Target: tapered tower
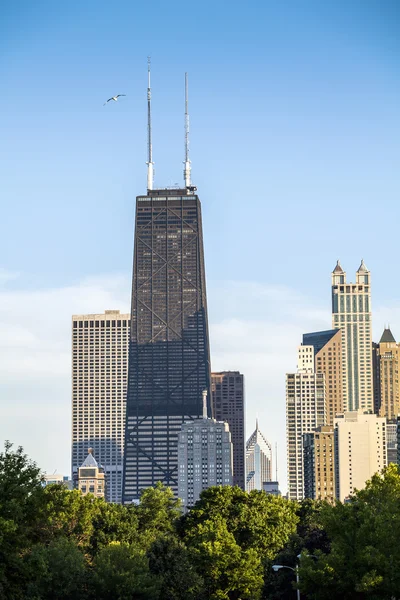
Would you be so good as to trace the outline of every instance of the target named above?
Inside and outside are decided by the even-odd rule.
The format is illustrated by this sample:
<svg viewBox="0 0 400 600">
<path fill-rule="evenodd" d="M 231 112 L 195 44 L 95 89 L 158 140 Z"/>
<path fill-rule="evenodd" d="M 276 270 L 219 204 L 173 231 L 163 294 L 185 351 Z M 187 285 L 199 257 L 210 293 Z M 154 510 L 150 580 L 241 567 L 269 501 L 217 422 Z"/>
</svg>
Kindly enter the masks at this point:
<svg viewBox="0 0 400 600">
<path fill-rule="evenodd" d="M 138 502 L 142 491 L 160 481 L 178 491 L 178 434 L 183 422 L 202 418 L 202 391 L 207 390 L 207 412 L 211 416 L 211 405 L 209 344 L 201 210 L 201 204 L 194 185 L 180 189 L 148 189 L 147 195 L 137 196 L 134 249 L 128 386 L 126 412 L 123 503 Z"/>
</svg>

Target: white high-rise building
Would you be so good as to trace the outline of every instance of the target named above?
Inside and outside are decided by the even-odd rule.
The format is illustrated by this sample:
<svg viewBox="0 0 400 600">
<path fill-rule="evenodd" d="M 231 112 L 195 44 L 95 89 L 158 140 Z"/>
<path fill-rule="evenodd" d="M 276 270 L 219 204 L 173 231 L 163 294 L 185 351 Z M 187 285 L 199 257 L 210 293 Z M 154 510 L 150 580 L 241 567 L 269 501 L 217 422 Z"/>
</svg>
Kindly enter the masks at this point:
<svg viewBox="0 0 400 600">
<path fill-rule="evenodd" d="M 370 273 L 362 260 L 356 275 L 356 283 L 346 283 L 346 274 L 338 261 L 332 275 L 332 328 L 342 330 L 342 375 L 343 407 L 349 411 L 360 409 L 373 412 L 374 407 L 373 388 L 373 379 L 371 323 L 371 278 Z"/>
<path fill-rule="evenodd" d="M 302 500 L 304 496 L 304 468 L 303 435 L 312 432 L 318 427 L 323 426 L 326 422 L 325 377 L 324 373 L 314 373 L 314 347 L 302 345 L 298 349 L 298 368 L 297 373 L 286 374 L 286 419 L 287 441 L 288 489 L 288 498 L 294 500 Z"/>
<path fill-rule="evenodd" d="M 111 502 L 121 502 L 122 492 L 123 455 L 127 382 L 130 315 L 107 309 L 104 314 L 73 315 L 72 320 L 72 476 L 76 480 L 79 469 L 87 456 L 88 448 L 92 448 L 97 460 L 104 466 L 107 482 L 106 499 Z"/>
<path fill-rule="evenodd" d="M 271 482 L 272 476 L 272 450 L 269 442 L 259 429 L 257 418 L 255 430 L 246 443 L 246 491 L 250 492 L 254 489 L 260 490 L 264 489 L 263 484 L 267 482 Z"/>
<path fill-rule="evenodd" d="M 195 420 L 184 422 L 178 435 L 178 496 L 182 502 L 184 509 L 191 508 L 199 498 L 201 491 L 212 486 L 225 485 L 233 485 L 233 447 L 228 423 L 218 421 L 207 417 L 206 391 L 203 396 L 203 417 Z"/>
<path fill-rule="evenodd" d="M 353 494 L 355 490 L 364 488 L 367 480 L 386 466 L 387 462 L 386 419 L 372 414 L 364 414 L 362 410 L 346 412 L 335 419 L 335 446 L 336 494 L 337 498 L 343 501 Z"/>
</svg>

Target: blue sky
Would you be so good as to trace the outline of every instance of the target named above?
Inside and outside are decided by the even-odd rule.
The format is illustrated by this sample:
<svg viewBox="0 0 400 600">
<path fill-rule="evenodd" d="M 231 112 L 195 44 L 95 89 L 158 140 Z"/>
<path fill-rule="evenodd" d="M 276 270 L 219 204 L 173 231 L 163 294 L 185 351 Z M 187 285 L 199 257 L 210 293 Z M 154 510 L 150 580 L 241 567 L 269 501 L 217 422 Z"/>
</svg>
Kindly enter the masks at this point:
<svg viewBox="0 0 400 600">
<path fill-rule="evenodd" d="M 247 375 L 248 435 L 257 411 L 266 436 L 281 446 L 280 472 L 284 472 L 284 375 L 295 366 L 296 348 L 303 331 L 330 325 L 330 273 L 338 256 L 352 277 L 362 256 L 372 272 L 375 338 L 386 321 L 396 324 L 400 291 L 397 274 L 399 205 L 400 107 L 400 4 L 392 0 L 248 2 L 157 2 L 147 3 L 90 1 L 62 3 L 18 1 L 0 7 L 1 134 L 0 139 L 0 349 L 6 358 L 0 373 L 0 402 L 4 416 L 0 434 L 24 445 L 46 470 L 51 468 L 43 439 L 60 446 L 58 470 L 69 471 L 69 318 L 73 312 L 105 310 L 100 300 L 117 302 L 128 309 L 133 240 L 134 197 L 146 189 L 146 56 L 152 55 L 152 68 L 155 183 L 161 187 L 182 181 L 184 71 L 189 72 L 192 174 L 202 200 L 213 361 L 214 369 L 237 368 Z M 128 94 L 117 104 L 102 104 L 115 93 Z M 25 360 L 8 365 L 13 352 Z M 43 363 L 50 356 L 59 361 L 47 368 Z"/>
</svg>

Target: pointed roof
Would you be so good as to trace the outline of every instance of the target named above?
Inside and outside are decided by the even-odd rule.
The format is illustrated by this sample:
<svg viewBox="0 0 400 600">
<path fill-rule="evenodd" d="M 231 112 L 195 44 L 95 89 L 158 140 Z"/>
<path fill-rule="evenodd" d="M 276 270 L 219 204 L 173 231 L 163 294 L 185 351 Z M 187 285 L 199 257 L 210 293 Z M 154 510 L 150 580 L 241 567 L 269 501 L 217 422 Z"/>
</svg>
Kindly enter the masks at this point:
<svg viewBox="0 0 400 600">
<path fill-rule="evenodd" d="M 333 273 L 344 273 L 344 272 L 340 264 L 340 262 L 341 261 L 337 260 L 337 263 L 333 271 Z"/>
<path fill-rule="evenodd" d="M 97 468 L 98 466 L 98 464 L 93 455 L 93 450 L 94 449 L 90 448 L 88 450 L 88 455 L 85 460 L 81 466 L 84 467 L 93 467 Z"/>
<path fill-rule="evenodd" d="M 396 341 L 389 327 L 387 328 L 385 328 L 382 335 L 379 343 L 396 343 Z"/>
<path fill-rule="evenodd" d="M 368 270 L 362 258 L 360 266 L 357 272 L 368 272 Z"/>
</svg>

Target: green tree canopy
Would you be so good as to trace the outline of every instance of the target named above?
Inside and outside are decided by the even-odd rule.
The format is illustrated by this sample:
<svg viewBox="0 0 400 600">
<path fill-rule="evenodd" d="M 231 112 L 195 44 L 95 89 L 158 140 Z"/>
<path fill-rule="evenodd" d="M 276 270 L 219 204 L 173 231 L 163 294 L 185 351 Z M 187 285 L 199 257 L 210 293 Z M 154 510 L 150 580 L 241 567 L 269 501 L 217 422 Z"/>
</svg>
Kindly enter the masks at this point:
<svg viewBox="0 0 400 600">
<path fill-rule="evenodd" d="M 349 502 L 343 504 L 339 502 L 334 506 L 326 505 L 321 514 L 322 525 L 331 541 L 329 554 L 319 553 L 318 561 L 304 556 L 300 573 L 302 589 L 309 597 L 322 600 L 334 597 L 340 597 L 344 600 L 369 599 L 392 599 L 400 597 L 400 511 L 400 478 L 397 466 L 389 465 L 382 473 L 374 475 L 363 490 L 356 492 Z"/>
</svg>

